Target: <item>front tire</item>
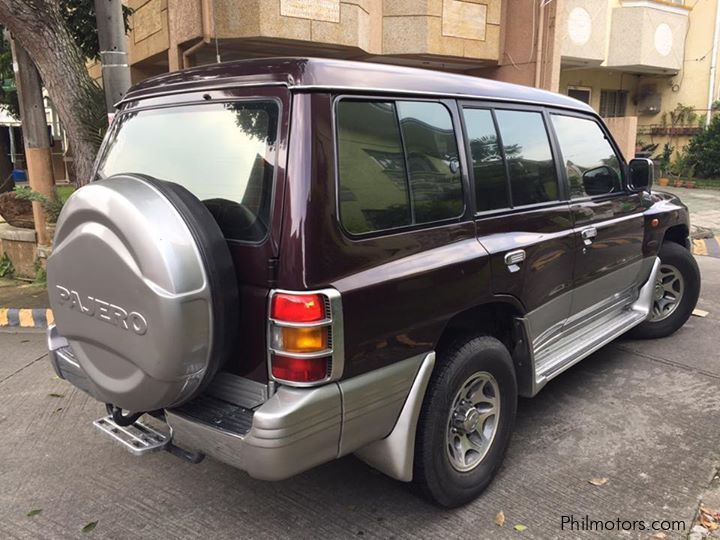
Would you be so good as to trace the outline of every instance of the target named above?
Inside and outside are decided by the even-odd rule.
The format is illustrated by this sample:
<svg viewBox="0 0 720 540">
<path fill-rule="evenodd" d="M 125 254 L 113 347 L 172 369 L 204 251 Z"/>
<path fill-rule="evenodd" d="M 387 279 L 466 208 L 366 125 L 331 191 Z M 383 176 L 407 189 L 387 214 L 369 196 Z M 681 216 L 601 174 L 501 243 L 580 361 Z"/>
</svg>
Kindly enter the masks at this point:
<svg viewBox="0 0 720 540">
<path fill-rule="evenodd" d="M 629 337 L 640 339 L 651 339 L 669 336 L 683 326 L 694 310 L 699 296 L 701 279 L 699 269 L 691 252 L 678 244 L 671 242 L 667 242 L 662 245 L 659 254 L 661 264 L 656 284 L 651 312 L 647 320 L 637 326 L 628 333 Z"/>
<path fill-rule="evenodd" d="M 501 465 L 512 433 L 517 407 L 517 385 L 512 358 L 503 344 L 493 337 L 482 336 L 458 339 L 439 355 L 439 364 L 431 378 L 418 422 L 413 476 L 415 484 L 426 497 L 438 505 L 450 508 L 460 506 L 476 498 L 489 484 Z"/>
</svg>

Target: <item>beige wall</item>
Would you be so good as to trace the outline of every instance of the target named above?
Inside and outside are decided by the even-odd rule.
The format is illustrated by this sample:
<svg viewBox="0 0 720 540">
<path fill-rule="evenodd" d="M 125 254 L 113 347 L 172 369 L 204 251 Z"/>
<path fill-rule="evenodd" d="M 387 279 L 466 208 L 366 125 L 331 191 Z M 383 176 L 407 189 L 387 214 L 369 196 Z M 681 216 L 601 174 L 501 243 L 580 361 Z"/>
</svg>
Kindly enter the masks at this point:
<svg viewBox="0 0 720 540">
<path fill-rule="evenodd" d="M 663 119 L 668 126 L 671 122 L 670 113 L 680 104 L 692 106 L 699 117 L 707 114 L 708 90 L 715 17 L 718 0 L 700 0 L 685 3 L 692 7 L 683 15 L 673 12 L 667 12 L 645 7 L 626 7 L 637 5 L 649 5 L 653 2 L 639 3 L 626 0 L 610 0 L 608 5 L 611 20 L 606 59 L 600 66 L 592 66 L 587 69 L 577 69 L 573 59 L 562 56 L 563 65 L 558 92 L 567 93 L 568 86 L 583 86 L 592 88 L 591 106 L 599 110 L 600 89 L 628 89 L 627 115 L 637 115 L 639 140 L 661 144 L 669 142 L 679 150 L 688 142 L 689 136 L 672 136 L 661 134 Z M 673 42 L 671 51 L 664 60 L 660 59 L 654 43 L 654 30 L 663 21 L 671 28 Z M 637 105 L 653 85 L 659 98 L 660 105 L 658 113 L 643 113 Z M 566 8 L 562 12 L 567 14 L 567 6 L 577 4 L 583 0 L 563 0 Z M 619 12 L 632 15 L 628 20 L 617 16 Z M 720 79 L 716 79 L 715 100 L 718 95 Z M 563 48 L 563 55 L 569 55 L 567 48 Z M 658 7 L 663 8 L 664 4 L 657 2 Z"/>
<path fill-rule="evenodd" d="M 604 69 L 566 69 L 561 71 L 558 91 L 566 95 L 569 87 L 586 87 L 591 89 L 591 99 L 590 104 L 593 109 L 599 112 L 601 90 L 627 90 L 629 95 L 626 112 L 629 115 L 636 115 L 636 109 L 632 99 L 636 93 L 639 77 L 631 73 Z"/>
<path fill-rule="evenodd" d="M 625 116 L 627 117 L 611 118 L 606 119 L 607 126 L 626 160 L 632 159 L 635 155 L 636 136 L 637 124 L 637 117 L 631 116 Z"/>
</svg>

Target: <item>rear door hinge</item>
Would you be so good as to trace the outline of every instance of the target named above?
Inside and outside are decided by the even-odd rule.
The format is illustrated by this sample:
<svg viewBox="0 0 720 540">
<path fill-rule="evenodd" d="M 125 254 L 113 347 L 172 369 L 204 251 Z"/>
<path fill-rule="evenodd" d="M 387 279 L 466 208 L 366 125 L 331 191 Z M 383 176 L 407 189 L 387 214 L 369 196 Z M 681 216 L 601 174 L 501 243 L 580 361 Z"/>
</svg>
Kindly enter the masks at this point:
<svg viewBox="0 0 720 540">
<path fill-rule="evenodd" d="M 278 277 L 279 258 L 273 257 L 268 259 L 268 286 L 273 287 L 277 285 Z"/>
</svg>

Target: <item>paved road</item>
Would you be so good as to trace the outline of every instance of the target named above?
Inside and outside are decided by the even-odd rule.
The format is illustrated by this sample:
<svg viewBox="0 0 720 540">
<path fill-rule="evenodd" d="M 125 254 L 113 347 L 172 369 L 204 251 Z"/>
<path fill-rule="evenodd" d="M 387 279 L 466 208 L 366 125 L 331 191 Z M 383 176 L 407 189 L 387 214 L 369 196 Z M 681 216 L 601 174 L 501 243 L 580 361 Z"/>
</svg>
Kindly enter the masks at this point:
<svg viewBox="0 0 720 540">
<path fill-rule="evenodd" d="M 708 318 L 694 318 L 673 337 L 653 342 L 617 341 L 551 382 L 534 400 L 521 400 L 516 431 L 505 465 L 494 483 L 479 500 L 457 511 L 438 510 L 351 456 L 281 483 L 262 483 L 211 459 L 192 466 L 164 453 L 137 459 L 97 435 L 90 422 L 102 413 L 102 407 L 61 380 L 55 380 L 46 359 L 41 335 L 0 333 L 0 538 L 73 538 L 87 522 L 98 521 L 97 528 L 86 536 L 114 538 L 375 538 L 556 538 L 650 538 L 652 533 L 636 531 L 628 534 L 560 532 L 561 515 L 607 520 L 681 520 L 691 523 L 701 497 L 720 503 L 720 489 L 710 486 L 720 460 L 720 307 L 720 259 L 700 258 L 704 281 L 700 307 L 710 311 Z M 502 530 L 494 524 L 494 516 L 502 509 L 507 519 Z M 597 487 L 588 482 L 595 477 L 608 477 L 606 485 Z M 25 513 L 38 507 L 43 513 L 31 518 Z M 511 528 L 522 523 L 529 528 L 520 534 Z"/>
<path fill-rule="evenodd" d="M 656 186 L 654 189 L 671 193 L 678 196 L 689 208 L 691 215 L 691 221 L 692 225 L 702 227 L 720 234 L 720 190 L 678 188 L 667 186 Z"/>
</svg>

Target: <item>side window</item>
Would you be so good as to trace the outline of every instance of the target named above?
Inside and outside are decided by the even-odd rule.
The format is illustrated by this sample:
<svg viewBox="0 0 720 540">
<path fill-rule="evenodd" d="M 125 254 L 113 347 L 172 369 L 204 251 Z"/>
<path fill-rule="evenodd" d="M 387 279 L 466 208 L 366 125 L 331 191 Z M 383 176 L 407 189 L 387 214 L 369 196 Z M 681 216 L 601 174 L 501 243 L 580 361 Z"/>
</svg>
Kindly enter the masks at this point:
<svg viewBox="0 0 720 540">
<path fill-rule="evenodd" d="M 339 194 L 340 214 L 343 225 L 351 233 L 359 234 L 374 231 L 401 227 L 412 223 L 407 182 L 407 175 L 395 105 L 390 102 L 368 102 L 343 100 L 338 103 L 338 144 L 340 189 Z"/>
<path fill-rule="evenodd" d="M 341 222 L 348 232 L 358 234 L 441 220 L 460 216 L 464 209 L 464 203 L 458 151 L 450 113 L 442 104 L 434 102 L 389 102 L 344 100 L 339 102 L 337 110 L 338 123 L 337 128 L 339 171 L 339 198 Z"/>
<path fill-rule="evenodd" d="M 398 102 L 397 104 L 407 161 L 411 199 L 416 223 L 424 223 L 456 217 L 463 213 L 464 205 L 458 150 L 450 113 L 446 107 L 439 103 L 425 102 Z"/>
<path fill-rule="evenodd" d="M 508 195 L 506 172 L 491 111 L 486 109 L 465 109 L 464 114 L 474 174 L 476 197 L 476 206 L 478 211 L 484 211 L 511 207 Z"/>
<path fill-rule="evenodd" d="M 593 120 L 589 119 L 553 114 L 552 121 L 559 143 L 570 188 L 570 194 L 572 198 L 604 195 L 621 191 L 622 187 L 620 161 L 599 125 Z"/>
<path fill-rule="evenodd" d="M 513 207 L 551 201 L 558 199 L 558 188 L 555 168 L 548 136 L 541 112 L 497 110 L 496 115 L 509 172 Z"/>
</svg>

